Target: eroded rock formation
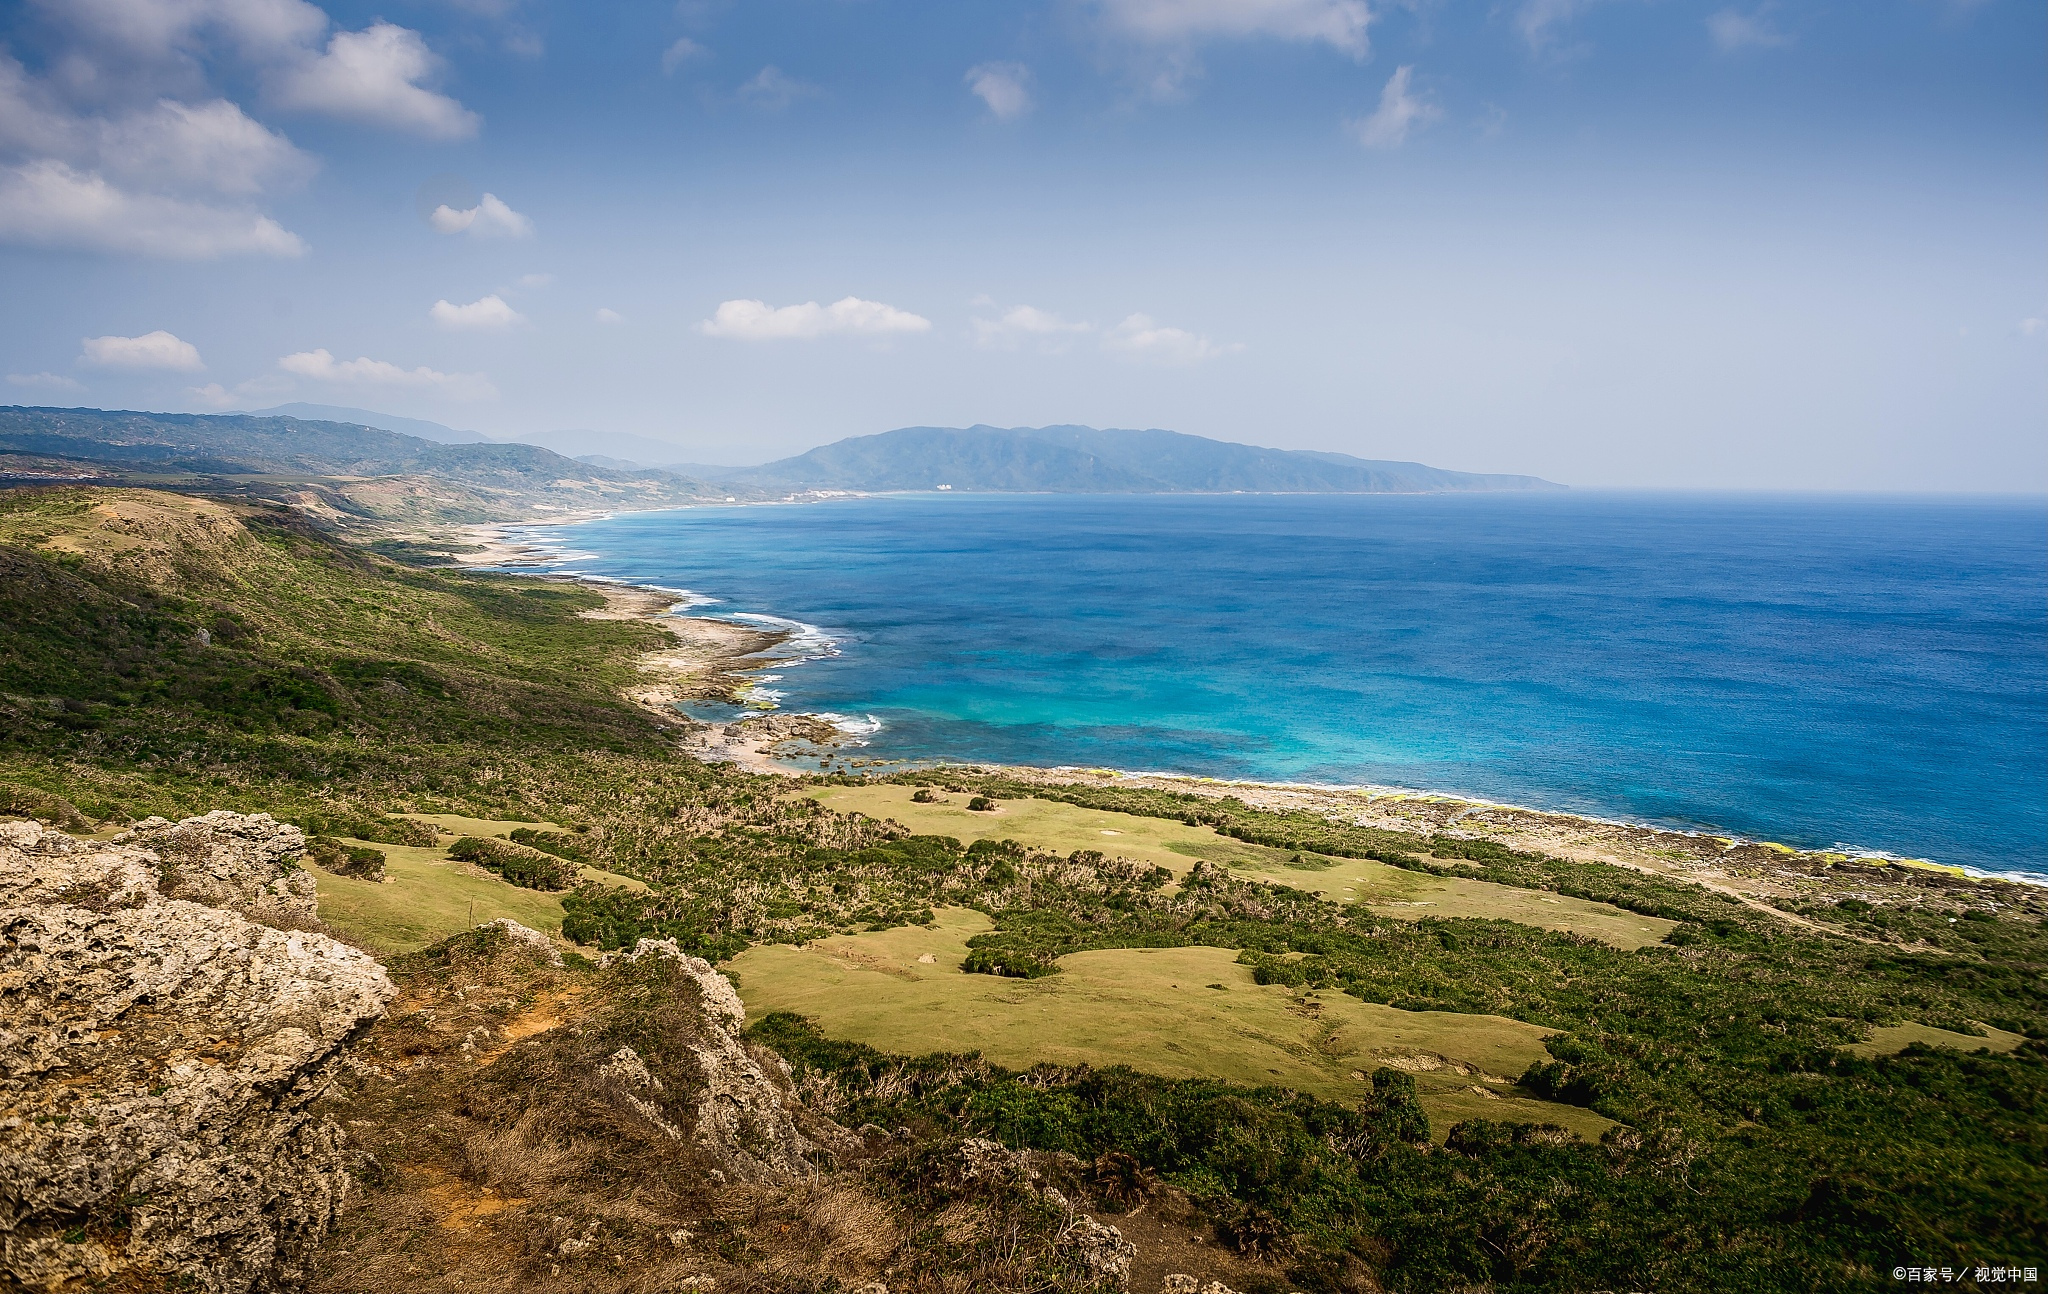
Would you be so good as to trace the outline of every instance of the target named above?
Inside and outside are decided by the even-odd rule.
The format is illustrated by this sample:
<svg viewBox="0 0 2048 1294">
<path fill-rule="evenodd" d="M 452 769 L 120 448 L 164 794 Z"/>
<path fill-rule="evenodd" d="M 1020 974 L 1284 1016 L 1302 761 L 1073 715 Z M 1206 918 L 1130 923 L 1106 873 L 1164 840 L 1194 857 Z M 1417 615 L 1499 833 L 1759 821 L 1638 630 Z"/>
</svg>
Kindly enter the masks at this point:
<svg viewBox="0 0 2048 1294">
<path fill-rule="evenodd" d="M 697 986 L 704 1022 L 704 1041 L 692 1044 L 705 1084 L 697 1102 L 695 1140 L 724 1166 L 724 1171 L 743 1181 L 765 1181 L 812 1174 L 818 1146 L 798 1128 L 793 1108 L 797 1103 L 785 1069 L 772 1053 L 758 1054 L 742 1040 L 746 1010 L 731 982 L 703 959 L 682 953 L 673 940 L 641 939 L 626 959 L 672 958 Z"/>
<path fill-rule="evenodd" d="M 31 823 L 0 823 L 0 1087 L 8 1113 L 0 1119 L 0 1263 L 13 1284 L 51 1291 L 79 1279 L 157 1275 L 221 1293 L 273 1288 L 294 1280 L 298 1255 L 325 1233 L 351 1189 L 340 1128 L 307 1112 L 348 1040 L 380 1016 L 395 990 L 376 960 L 323 935 L 259 924 L 248 916 L 289 924 L 313 921 L 315 883 L 296 863 L 304 842 L 297 829 L 257 816 L 216 813 L 174 824 L 155 818 L 112 843 L 82 841 Z"/>
</svg>

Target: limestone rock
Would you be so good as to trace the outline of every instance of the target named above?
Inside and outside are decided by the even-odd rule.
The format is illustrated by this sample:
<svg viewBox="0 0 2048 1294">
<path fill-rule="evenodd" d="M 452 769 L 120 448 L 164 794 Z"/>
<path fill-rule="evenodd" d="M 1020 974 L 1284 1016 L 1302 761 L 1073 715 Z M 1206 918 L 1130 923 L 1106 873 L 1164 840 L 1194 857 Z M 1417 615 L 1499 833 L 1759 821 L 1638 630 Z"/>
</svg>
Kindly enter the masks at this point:
<svg viewBox="0 0 2048 1294">
<path fill-rule="evenodd" d="M 786 1074 L 771 1075 L 739 1037 L 745 1023 L 745 1008 L 731 982 L 703 959 L 683 953 L 674 941 L 642 938 L 625 958 L 628 962 L 650 957 L 674 959 L 698 987 L 705 1021 L 706 1042 L 692 1046 L 706 1083 L 698 1104 L 695 1137 L 732 1175 L 747 1182 L 807 1175 L 814 1171 L 810 1158 L 819 1149 L 797 1126 Z"/>
<path fill-rule="evenodd" d="M 482 924 L 478 929 L 484 929 L 494 926 L 502 928 L 513 943 L 543 959 L 550 965 L 557 968 L 563 967 L 564 963 L 561 951 L 546 935 L 523 925 L 509 918 L 499 918 L 494 921 Z"/>
<path fill-rule="evenodd" d="M 1094 1279 L 1113 1279 L 1120 1285 L 1126 1281 L 1137 1251 L 1135 1245 L 1124 1239 L 1119 1229 L 1084 1214 L 1076 1214 L 1056 1239 L 1057 1247 L 1070 1252 L 1077 1263 Z"/>
<path fill-rule="evenodd" d="M 116 839 L 117 844 L 136 844 L 157 854 L 161 876 L 159 887 L 164 895 L 237 911 L 270 925 L 317 925 L 317 883 L 302 863 L 306 841 L 299 827 L 276 822 L 269 814 L 246 815 L 217 811 L 172 823 L 160 817 L 147 818 Z"/>
<path fill-rule="evenodd" d="M 98 909 L 144 906 L 161 902 L 158 866 L 153 856 L 140 850 L 81 840 L 33 822 L 0 822 L 0 901 L 10 906 L 60 904 Z"/>
<path fill-rule="evenodd" d="M 964 1184 L 1004 1182 L 1019 1178 L 1021 1170 L 1020 1157 L 996 1140 L 975 1137 L 967 1139 L 961 1143 L 959 1177 Z M 1065 1207 L 1064 1197 L 1057 1197 L 1056 1204 Z"/>
<path fill-rule="evenodd" d="M 157 878 L 166 841 L 181 887 L 287 914 L 302 893 L 288 867 L 300 834 L 261 817 L 215 814 L 101 845 L 18 823 L 0 829 L 0 1110 L 0 1266 L 15 1285 L 52 1291 L 71 1279 L 153 1275 L 228 1294 L 290 1283 L 296 1254 L 324 1233 L 350 1189 L 339 1128 L 306 1112 L 348 1041 L 383 1012 L 395 989 L 373 958 L 324 936 L 261 926 L 233 911 L 167 896 Z"/>
<path fill-rule="evenodd" d="M 1237 1294 L 1237 1292 L 1219 1281 L 1212 1280 L 1204 1284 L 1197 1277 L 1184 1274 L 1172 1274 L 1165 1277 L 1161 1294 Z"/>
</svg>

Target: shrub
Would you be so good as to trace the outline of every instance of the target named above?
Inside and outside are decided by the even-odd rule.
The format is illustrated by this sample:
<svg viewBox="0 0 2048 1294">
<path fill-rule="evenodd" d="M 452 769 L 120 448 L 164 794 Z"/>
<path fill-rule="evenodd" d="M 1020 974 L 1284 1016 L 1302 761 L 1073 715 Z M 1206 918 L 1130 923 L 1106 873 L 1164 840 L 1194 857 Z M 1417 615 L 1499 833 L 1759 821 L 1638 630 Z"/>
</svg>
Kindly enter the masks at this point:
<svg viewBox="0 0 2048 1294">
<path fill-rule="evenodd" d="M 90 830 L 92 824 L 71 802 L 55 794 L 12 783 L 0 783 L 0 813 L 36 818 L 73 832 Z"/>
<path fill-rule="evenodd" d="M 589 851 L 587 842 L 572 834 L 556 832 L 545 832 L 526 827 L 513 829 L 510 835 L 511 841 L 579 863 L 589 862 Z"/>
<path fill-rule="evenodd" d="M 543 891 L 560 891 L 569 889 L 577 883 L 578 875 L 574 864 L 546 853 L 502 839 L 465 836 L 450 847 L 449 857 L 472 862 L 496 873 L 509 883 L 523 887 Z"/>
<path fill-rule="evenodd" d="M 307 840 L 306 857 L 324 869 L 338 875 L 373 881 L 383 881 L 387 858 L 383 851 L 365 846 L 352 846 L 330 836 L 314 836 Z"/>
<path fill-rule="evenodd" d="M 978 795 L 971 799 L 968 806 L 969 811 L 984 812 L 994 812 L 998 806 L 996 801 L 986 796 Z"/>
</svg>

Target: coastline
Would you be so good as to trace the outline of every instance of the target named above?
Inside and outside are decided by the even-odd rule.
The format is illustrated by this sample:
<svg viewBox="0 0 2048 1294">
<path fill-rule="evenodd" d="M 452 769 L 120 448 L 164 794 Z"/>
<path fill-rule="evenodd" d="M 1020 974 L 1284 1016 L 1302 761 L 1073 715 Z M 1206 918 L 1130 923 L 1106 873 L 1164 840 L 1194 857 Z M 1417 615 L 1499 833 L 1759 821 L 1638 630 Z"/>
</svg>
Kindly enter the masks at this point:
<svg viewBox="0 0 2048 1294">
<path fill-rule="evenodd" d="M 758 774 L 794 779 L 808 772 L 777 760 L 815 759 L 850 740 L 842 716 L 784 711 L 761 685 L 773 680 L 760 672 L 794 663 L 787 649 L 808 633 L 808 626 L 755 623 L 767 619 L 678 614 L 707 600 L 683 590 L 627 583 L 599 576 L 542 570 L 533 573 L 599 593 L 606 605 L 580 613 L 586 619 L 637 621 L 664 630 L 673 645 L 641 654 L 634 663 L 647 680 L 625 692 L 626 699 L 681 736 L 680 749 L 703 762 L 732 764 Z M 561 553 L 511 533 L 537 523 L 490 523 L 464 528 L 463 537 L 474 548 L 455 559 L 470 568 L 515 571 L 560 563 Z M 541 525 L 577 524 L 615 515 L 615 509 L 573 514 Z M 733 713 L 707 716 L 687 713 L 690 705 Z"/>
<path fill-rule="evenodd" d="M 1802 849 L 1773 841 L 1496 802 L 1450 791 L 1377 785 L 1341 786 L 1225 779 L 1173 772 L 986 764 L 962 765 L 1029 783 L 1163 790 L 1212 798 L 1234 798 L 1253 808 L 1314 813 L 1362 826 L 1490 839 L 1515 848 L 1691 880 L 1753 905 L 1756 892 L 1791 893 L 1762 879 L 1781 872 L 1786 880 L 1845 863 L 1918 871 L 1950 878 L 2048 886 L 2048 870 L 1999 872 L 1848 847 Z M 660 626 L 675 638 L 675 647 L 645 654 L 638 663 L 651 682 L 628 693 L 633 703 L 684 732 L 683 750 L 708 762 L 732 763 L 764 775 L 796 779 L 825 772 L 829 757 L 855 738 L 838 714 L 783 710 L 774 696 L 756 697 L 758 671 L 795 662 L 775 653 L 806 627 L 766 628 L 719 616 L 676 614 L 682 608 L 710 601 L 688 591 L 623 583 L 606 577 L 563 572 L 556 576 L 602 593 L 607 607 L 584 614 L 597 618 L 632 618 Z M 570 560 L 566 554 L 510 533 L 538 526 L 573 525 L 617 515 L 612 509 L 573 513 L 547 522 L 488 523 L 463 529 L 477 551 L 456 559 L 466 565 L 516 569 Z M 931 766 L 912 756 L 886 760 L 840 760 L 842 774 L 869 777 Z M 709 722 L 682 712 L 682 704 L 708 701 L 752 710 Z M 817 760 L 818 770 L 791 766 L 796 759 Z"/>
</svg>

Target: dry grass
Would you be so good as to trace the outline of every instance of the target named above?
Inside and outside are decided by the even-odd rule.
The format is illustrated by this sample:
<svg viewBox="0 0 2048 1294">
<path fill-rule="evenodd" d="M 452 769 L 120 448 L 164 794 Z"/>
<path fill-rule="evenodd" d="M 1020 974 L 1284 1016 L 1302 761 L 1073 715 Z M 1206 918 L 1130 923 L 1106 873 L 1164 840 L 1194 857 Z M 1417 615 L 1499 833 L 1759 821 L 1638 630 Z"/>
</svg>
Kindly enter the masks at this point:
<svg viewBox="0 0 2048 1294">
<path fill-rule="evenodd" d="M 915 1161 L 920 1148 L 890 1139 L 870 1153 L 800 1112 L 816 1140 L 846 1148 L 808 1177 L 768 1182 L 725 1181 L 719 1161 L 689 1134 L 703 1080 L 691 1045 L 704 1039 L 694 984 L 662 962 L 602 969 L 554 969 L 488 936 L 393 964 L 403 994 L 358 1049 L 359 1077 L 328 1109 L 365 1154 L 359 1203 L 313 1259 L 309 1294 L 399 1290 L 478 1294 L 546 1289 L 567 1294 L 663 1294 L 712 1287 L 724 1294 L 850 1290 L 880 1279 L 894 1294 L 1079 1289 L 1058 1264 L 1051 1224 L 1031 1202 L 994 1196 L 929 1207 L 902 1192 L 898 1174 L 872 1155 Z M 661 1086 L 629 1093 L 597 1072 L 620 1046 L 633 1046 Z M 664 1135 L 648 1108 L 686 1135 Z M 949 1206 L 947 1227 L 933 1229 L 930 1216 Z"/>
</svg>

